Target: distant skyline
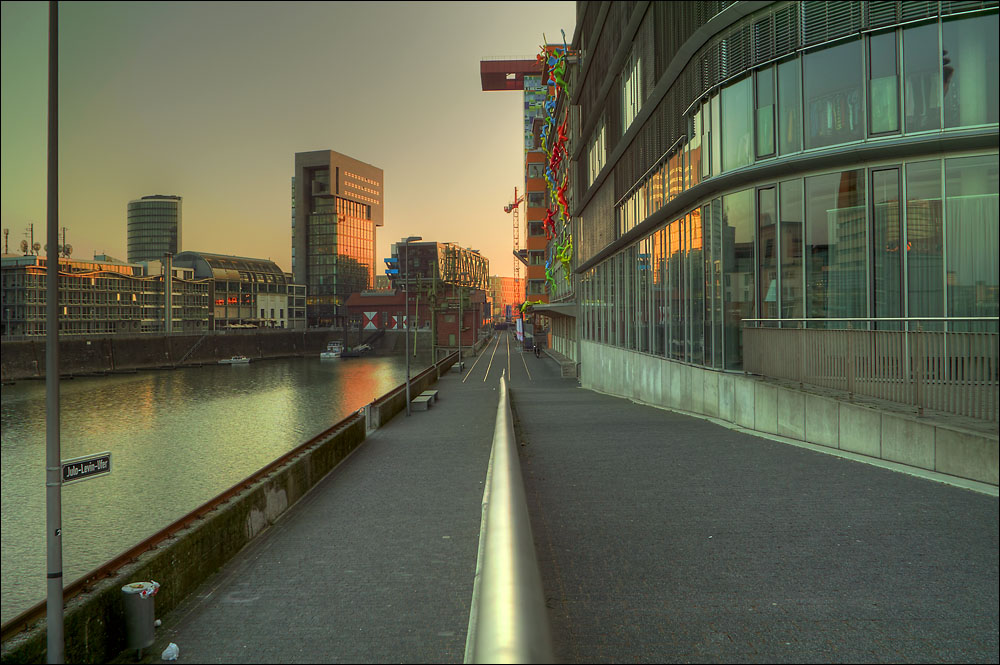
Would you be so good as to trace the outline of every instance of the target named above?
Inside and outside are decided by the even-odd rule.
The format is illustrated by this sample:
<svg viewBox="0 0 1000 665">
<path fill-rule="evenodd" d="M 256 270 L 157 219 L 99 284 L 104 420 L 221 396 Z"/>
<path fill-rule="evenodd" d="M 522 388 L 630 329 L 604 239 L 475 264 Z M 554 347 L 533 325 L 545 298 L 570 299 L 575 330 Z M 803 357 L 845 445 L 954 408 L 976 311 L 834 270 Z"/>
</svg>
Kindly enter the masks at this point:
<svg viewBox="0 0 1000 665">
<path fill-rule="evenodd" d="M 291 184 L 295 152 L 331 149 L 384 169 L 385 225 L 377 231 L 376 262 L 389 255 L 389 244 L 412 235 L 480 250 L 490 261 L 490 274 L 513 275 L 511 216 L 502 209 L 523 186 L 523 93 L 481 91 L 478 62 L 486 56 L 534 57 L 543 41 L 571 40 L 575 26 L 575 2 L 363 3 L 70 2 L 60 3 L 60 221 L 76 259 L 90 259 L 98 252 L 125 259 L 127 201 L 154 194 L 183 196 L 182 249 L 273 259 L 284 271 L 291 271 Z M 29 223 L 35 222 L 35 239 L 44 245 L 46 224 L 47 2 L 2 2 L 2 169 L 2 227 L 10 230 L 9 247 L 15 253 Z"/>
</svg>

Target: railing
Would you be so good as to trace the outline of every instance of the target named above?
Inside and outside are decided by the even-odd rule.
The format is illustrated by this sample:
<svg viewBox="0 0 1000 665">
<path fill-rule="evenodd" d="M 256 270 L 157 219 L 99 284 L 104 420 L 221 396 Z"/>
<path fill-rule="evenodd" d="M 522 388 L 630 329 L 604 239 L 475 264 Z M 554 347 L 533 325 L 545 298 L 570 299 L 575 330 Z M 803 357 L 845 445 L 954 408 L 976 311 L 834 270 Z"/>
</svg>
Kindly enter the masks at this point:
<svg viewBox="0 0 1000 665">
<path fill-rule="evenodd" d="M 484 663 L 548 663 L 554 660 L 542 587 L 530 526 L 525 495 L 516 446 L 506 378 L 502 374 L 490 466 L 484 503 L 484 522 L 465 662 Z"/>
<path fill-rule="evenodd" d="M 743 319 L 743 354 L 745 371 L 759 375 L 845 391 L 852 397 L 857 394 L 914 406 L 921 416 L 927 408 L 992 422 L 998 420 L 998 338 L 996 317 L 938 317 L 934 318 L 777 319 Z M 954 328 L 980 328 L 991 332 L 966 332 Z"/>
</svg>

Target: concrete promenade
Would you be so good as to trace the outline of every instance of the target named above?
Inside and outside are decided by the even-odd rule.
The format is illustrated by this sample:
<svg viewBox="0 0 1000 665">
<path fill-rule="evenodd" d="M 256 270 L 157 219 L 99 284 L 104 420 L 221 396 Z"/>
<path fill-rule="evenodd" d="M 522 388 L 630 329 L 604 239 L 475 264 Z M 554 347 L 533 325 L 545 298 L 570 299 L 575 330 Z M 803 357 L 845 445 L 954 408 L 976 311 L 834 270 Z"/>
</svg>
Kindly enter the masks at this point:
<svg viewBox="0 0 1000 665">
<path fill-rule="evenodd" d="M 466 374 L 448 373 L 437 385 L 441 400 L 430 411 L 401 415 L 382 428 L 181 608 L 166 617 L 150 655 L 155 662 L 168 641 L 180 645 L 180 662 L 459 662 L 463 660 L 476 563 L 483 491 L 496 412 L 499 371 L 508 371 L 532 521 L 558 660 L 568 662 L 998 662 L 998 502 L 995 489 L 979 492 L 747 434 L 699 419 L 579 389 L 575 380 L 560 378 L 556 361 L 519 353 L 506 335 L 466 362 Z"/>
</svg>

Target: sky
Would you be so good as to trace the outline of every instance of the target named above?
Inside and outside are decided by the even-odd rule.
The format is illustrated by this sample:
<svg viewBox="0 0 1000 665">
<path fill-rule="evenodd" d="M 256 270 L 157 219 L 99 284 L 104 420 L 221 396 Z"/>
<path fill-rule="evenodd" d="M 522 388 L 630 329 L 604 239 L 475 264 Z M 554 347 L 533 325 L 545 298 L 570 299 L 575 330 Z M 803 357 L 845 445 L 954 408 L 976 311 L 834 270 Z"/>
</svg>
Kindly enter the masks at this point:
<svg viewBox="0 0 1000 665">
<path fill-rule="evenodd" d="M 478 65 L 484 56 L 534 57 L 543 41 L 573 40 L 575 2 L 63 2 L 59 10 L 59 222 L 77 260 L 102 252 L 125 260 L 127 201 L 154 194 L 181 195 L 183 200 L 181 249 L 271 259 L 287 272 L 291 270 L 291 183 L 295 152 L 331 149 L 383 169 L 385 225 L 377 229 L 376 275 L 392 244 L 407 235 L 479 249 L 490 261 L 490 274 L 513 276 L 512 219 L 502 209 L 523 186 L 523 97 L 521 91 L 482 91 Z M 16 253 L 30 223 L 34 222 L 34 240 L 46 244 L 46 199 L 48 2 L 2 2 L 1 163 L 3 229 L 9 229 L 9 249 Z"/>
</svg>

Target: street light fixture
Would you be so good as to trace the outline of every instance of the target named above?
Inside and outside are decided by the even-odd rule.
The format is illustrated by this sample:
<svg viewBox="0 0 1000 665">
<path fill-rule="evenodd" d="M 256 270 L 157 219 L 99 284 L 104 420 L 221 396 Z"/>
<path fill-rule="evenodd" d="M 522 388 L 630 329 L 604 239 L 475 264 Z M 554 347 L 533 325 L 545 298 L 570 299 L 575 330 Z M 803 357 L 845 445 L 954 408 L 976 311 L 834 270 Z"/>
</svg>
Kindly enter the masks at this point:
<svg viewBox="0 0 1000 665">
<path fill-rule="evenodd" d="M 406 361 L 406 415 L 410 416 L 410 376 L 409 335 L 410 321 L 408 315 L 408 302 L 409 298 L 408 281 L 408 267 L 409 263 L 408 250 L 408 246 L 410 242 L 416 242 L 422 240 L 422 237 L 416 236 L 410 236 L 401 240 L 406 250 L 406 254 L 404 264 L 403 280 L 405 289 L 404 296 L 404 337 Z"/>
</svg>

